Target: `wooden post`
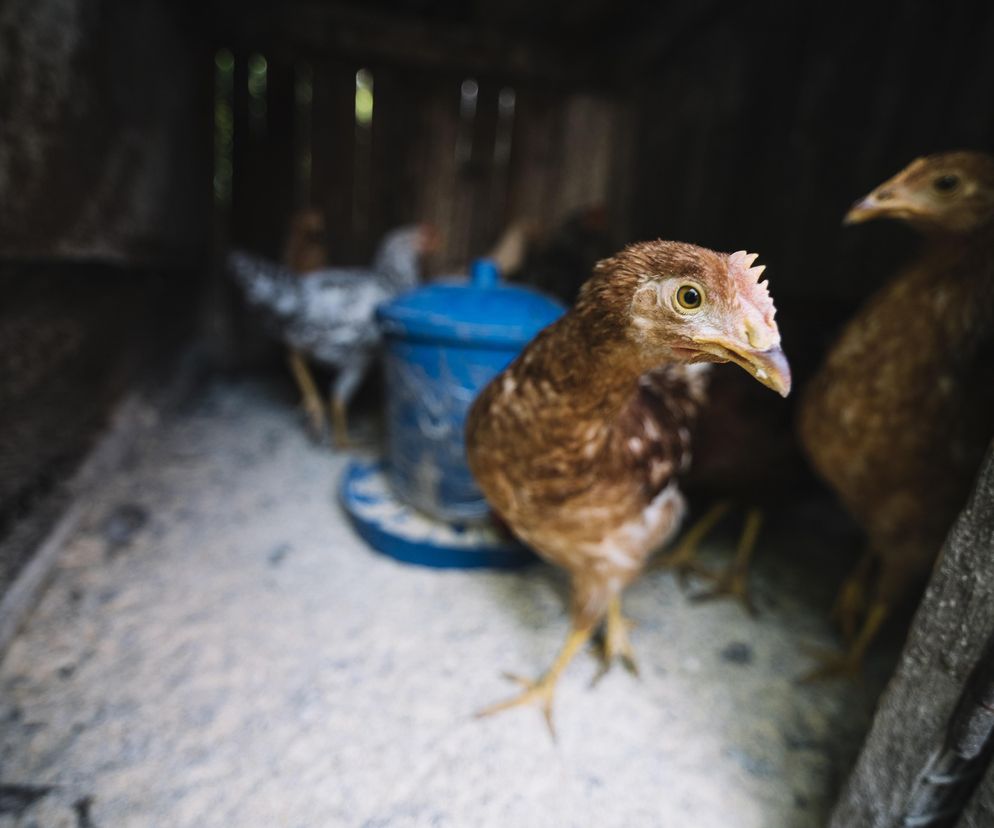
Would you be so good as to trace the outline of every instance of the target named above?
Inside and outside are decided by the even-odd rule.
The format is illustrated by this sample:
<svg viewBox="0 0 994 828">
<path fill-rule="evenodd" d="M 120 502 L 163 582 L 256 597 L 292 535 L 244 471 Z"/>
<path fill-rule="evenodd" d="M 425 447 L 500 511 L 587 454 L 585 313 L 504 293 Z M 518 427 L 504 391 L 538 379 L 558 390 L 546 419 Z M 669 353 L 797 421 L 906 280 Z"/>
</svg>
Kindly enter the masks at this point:
<svg viewBox="0 0 994 828">
<path fill-rule="evenodd" d="M 935 572 L 917 612 L 897 669 L 881 699 L 874 722 L 858 761 L 833 815 L 830 828 L 891 828 L 902 825 L 916 781 L 931 757 L 947 746 L 950 722 L 968 679 L 994 629 L 994 445 L 981 468 L 974 494 L 950 531 Z M 968 809 L 969 819 L 960 824 L 980 826 L 992 823 L 980 815 L 994 813 L 990 778 Z"/>
<path fill-rule="evenodd" d="M 330 261 L 337 265 L 355 263 L 358 259 L 353 244 L 352 219 L 354 155 L 355 143 L 355 78 L 356 68 L 353 64 L 339 61 L 323 61 L 314 64 L 312 115 L 312 158 L 311 199 L 313 206 L 323 209 L 326 219 Z"/>
</svg>

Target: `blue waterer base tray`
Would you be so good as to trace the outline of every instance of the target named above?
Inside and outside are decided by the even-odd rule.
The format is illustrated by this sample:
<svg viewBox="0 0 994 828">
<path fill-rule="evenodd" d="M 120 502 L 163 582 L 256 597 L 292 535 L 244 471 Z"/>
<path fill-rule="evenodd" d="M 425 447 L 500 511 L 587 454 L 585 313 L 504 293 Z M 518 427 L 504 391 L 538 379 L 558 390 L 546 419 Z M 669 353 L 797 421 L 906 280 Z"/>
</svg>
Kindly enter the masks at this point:
<svg viewBox="0 0 994 828">
<path fill-rule="evenodd" d="M 391 490 L 381 461 L 352 460 L 347 467 L 341 480 L 340 497 L 345 510 L 359 535 L 377 551 L 404 562 L 442 568 L 514 568 L 535 561 L 534 555 L 523 546 L 503 536 L 491 525 L 455 525 L 433 519 L 398 500 Z"/>
</svg>

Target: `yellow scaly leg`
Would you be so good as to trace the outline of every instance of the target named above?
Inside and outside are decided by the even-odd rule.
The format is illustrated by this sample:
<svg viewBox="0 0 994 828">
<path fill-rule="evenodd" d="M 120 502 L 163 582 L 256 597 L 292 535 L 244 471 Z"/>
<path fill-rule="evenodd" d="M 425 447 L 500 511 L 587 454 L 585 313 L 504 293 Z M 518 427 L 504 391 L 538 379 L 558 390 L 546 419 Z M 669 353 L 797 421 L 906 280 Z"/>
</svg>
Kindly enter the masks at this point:
<svg viewBox="0 0 994 828">
<path fill-rule="evenodd" d="M 309 367 L 303 356 L 295 350 L 291 350 L 288 355 L 288 359 L 291 370 L 302 396 L 302 404 L 315 437 L 320 439 L 325 430 L 326 422 L 322 400 Z"/>
<path fill-rule="evenodd" d="M 721 597 L 730 597 L 738 599 L 750 615 L 756 615 L 756 609 L 749 588 L 748 580 L 749 568 L 756 546 L 763 519 L 762 512 L 757 509 L 750 509 L 747 515 L 743 531 L 740 537 L 735 557 L 729 566 L 717 573 L 711 573 L 699 569 L 698 574 L 713 581 L 714 585 L 710 590 L 695 596 L 695 600 L 709 600 Z"/>
<path fill-rule="evenodd" d="M 484 717 L 518 706 L 536 703 L 540 705 L 552 738 L 556 737 L 552 714 L 552 707 L 556 685 L 562 673 L 577 654 L 589 640 L 593 631 L 593 627 L 579 628 L 573 626 L 562 649 L 551 666 L 540 679 L 536 681 L 512 674 L 506 674 L 507 678 L 523 686 L 525 691 L 512 698 L 492 705 L 478 712 L 477 716 Z"/>
<path fill-rule="evenodd" d="M 729 501 L 720 501 L 712 506 L 705 515 L 685 532 L 674 549 L 666 554 L 659 557 L 652 563 L 652 568 L 666 568 L 675 570 L 680 581 L 684 583 L 688 575 L 699 572 L 702 568 L 695 561 L 700 544 L 730 509 L 731 505 Z"/>
</svg>

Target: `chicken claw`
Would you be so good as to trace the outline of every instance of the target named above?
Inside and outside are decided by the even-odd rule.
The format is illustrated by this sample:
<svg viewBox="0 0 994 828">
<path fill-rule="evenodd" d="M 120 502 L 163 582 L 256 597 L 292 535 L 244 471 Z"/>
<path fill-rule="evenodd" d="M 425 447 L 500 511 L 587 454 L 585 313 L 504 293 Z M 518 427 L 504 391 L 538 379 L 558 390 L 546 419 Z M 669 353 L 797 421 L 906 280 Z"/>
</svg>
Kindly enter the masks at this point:
<svg viewBox="0 0 994 828">
<path fill-rule="evenodd" d="M 511 673 L 504 673 L 504 677 L 524 687 L 524 692 L 512 698 L 487 707 L 479 711 L 476 715 L 481 718 L 486 717 L 513 707 L 536 703 L 540 705 L 547 725 L 553 740 L 556 740 L 556 733 L 552 716 L 552 707 L 557 679 L 552 677 L 547 674 L 537 681 Z"/>
<path fill-rule="evenodd" d="M 524 692 L 509 699 L 484 708 L 475 715 L 480 719 L 514 707 L 535 703 L 539 703 L 551 736 L 555 742 L 556 733 L 552 716 L 552 707 L 555 689 L 561 674 L 579 651 L 589 639 L 592 633 L 592 628 L 574 628 L 570 632 L 565 644 L 549 670 L 537 681 L 513 674 L 505 673 L 507 678 L 523 686 Z"/>
<path fill-rule="evenodd" d="M 851 679 L 859 677 L 862 671 L 862 664 L 869 646 L 888 614 L 888 607 L 881 601 L 872 606 L 857 637 L 845 652 L 837 652 L 821 648 L 805 647 L 805 649 L 819 665 L 802 676 L 798 681 L 808 684 L 828 679 L 842 678 Z"/>
</svg>

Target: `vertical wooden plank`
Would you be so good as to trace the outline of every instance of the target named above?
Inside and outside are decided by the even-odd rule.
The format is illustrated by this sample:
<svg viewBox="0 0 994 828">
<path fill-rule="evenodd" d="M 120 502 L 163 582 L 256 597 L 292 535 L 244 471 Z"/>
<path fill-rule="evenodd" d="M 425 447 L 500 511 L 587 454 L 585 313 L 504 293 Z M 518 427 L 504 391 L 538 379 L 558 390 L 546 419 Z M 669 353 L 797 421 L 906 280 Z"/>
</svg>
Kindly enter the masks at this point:
<svg viewBox="0 0 994 828">
<path fill-rule="evenodd" d="M 448 242 L 446 252 L 453 267 L 464 267 L 470 256 L 474 194 L 472 178 L 473 150 L 475 141 L 475 124 L 479 109 L 479 98 L 478 79 L 467 76 L 453 78 L 450 94 L 454 96 L 454 104 L 457 113 L 455 150 L 453 162 L 454 168 L 452 187 L 451 213 L 448 219 Z M 470 109 L 466 93 L 477 83 L 474 111 Z"/>
<path fill-rule="evenodd" d="M 249 91 L 249 62 L 256 53 L 243 52 L 235 55 L 233 101 L 234 127 L 232 201 L 232 237 L 235 242 L 271 258 L 277 258 L 281 253 L 292 188 L 292 74 L 287 66 L 267 60 L 266 79 L 266 92 L 262 102 L 264 113 L 253 112 L 253 101 Z"/>
<path fill-rule="evenodd" d="M 333 264 L 353 264 L 358 260 L 352 230 L 353 175 L 355 128 L 355 69 L 343 62 L 320 61 L 313 68 L 312 129 L 312 162 L 311 195 L 312 205 L 325 213 L 329 243 L 329 259 Z"/>
<path fill-rule="evenodd" d="M 432 224 L 440 233 L 441 249 L 429 264 L 429 272 L 433 274 L 448 272 L 461 264 L 458 251 L 459 229 L 453 227 L 453 218 L 458 214 L 456 192 L 456 170 L 455 159 L 459 120 L 459 79 L 448 74 L 438 74 L 426 77 L 423 101 L 426 122 L 430 128 L 422 132 L 415 155 L 420 171 L 415 199 L 419 218 Z"/>
<path fill-rule="evenodd" d="M 551 228 L 551 210 L 558 179 L 558 150 L 562 133 L 562 101 L 554 92 L 531 85 L 516 87 L 516 108 L 509 173 L 507 204 L 506 213 L 509 221 L 524 220 L 535 222 L 546 228 Z"/>
<path fill-rule="evenodd" d="M 478 81 L 477 109 L 473 124 L 471 153 L 469 163 L 461 170 L 470 201 L 470 223 L 467 231 L 466 250 L 467 260 L 480 256 L 491 246 L 499 231 L 499 225 L 503 217 L 496 215 L 493 197 L 497 188 L 494 153 L 497 123 L 497 98 L 501 84 L 492 78 L 483 78 Z"/>
<path fill-rule="evenodd" d="M 498 233 L 502 233 L 508 227 L 512 220 L 509 208 L 510 163 L 513 150 L 513 136 L 517 112 L 516 90 L 511 82 L 497 84 L 495 105 L 497 120 L 495 130 L 493 156 L 493 166 L 491 178 L 490 207 L 494 224 Z"/>
<path fill-rule="evenodd" d="M 230 217 L 230 239 L 233 246 L 244 248 L 273 257 L 278 251 L 266 250 L 266 244 L 259 241 L 257 214 L 261 185 L 265 178 L 265 171 L 259 151 L 259 138 L 251 123 L 250 100 L 248 85 L 248 51 L 237 51 L 234 55 L 233 81 L 232 194 Z M 229 295 L 232 301 L 232 319 L 231 342 L 234 359 L 243 364 L 261 364 L 267 361 L 272 351 L 272 344 L 247 313 L 241 293 L 228 281 Z"/>
<path fill-rule="evenodd" d="M 605 99 L 582 94 L 569 96 L 565 102 L 563 117 L 564 123 L 560 136 L 559 162 L 560 170 L 550 218 L 557 225 L 578 209 L 592 205 L 606 203 L 611 170 L 613 121 L 615 109 L 612 103 Z"/>
<path fill-rule="evenodd" d="M 425 81 L 422 73 L 396 67 L 378 66 L 374 68 L 374 107 L 371 181 L 370 234 L 374 243 L 392 228 L 415 221 L 417 210 L 417 178 L 425 173 L 417 166 L 417 149 L 424 133 L 433 126 L 424 119 Z"/>
<path fill-rule="evenodd" d="M 294 71 L 292 63 L 280 57 L 274 57 L 269 60 L 267 91 L 267 126 L 264 145 L 265 167 L 268 176 L 264 197 L 259 203 L 260 232 L 264 234 L 267 247 L 278 255 L 285 245 L 285 237 L 293 205 L 295 166 L 295 92 Z"/>
<path fill-rule="evenodd" d="M 640 132 L 635 109 L 630 100 L 622 99 L 616 102 L 611 125 L 610 170 L 605 197 L 611 235 L 622 244 L 636 239 L 632 220 L 635 177 L 635 136 Z"/>
<path fill-rule="evenodd" d="M 251 243 L 251 224 L 249 212 L 252 181 L 250 165 L 249 107 L 247 59 L 247 54 L 242 51 L 234 52 L 232 113 L 233 123 L 232 146 L 232 171 L 230 225 L 230 238 L 235 245 L 247 245 Z"/>
</svg>

